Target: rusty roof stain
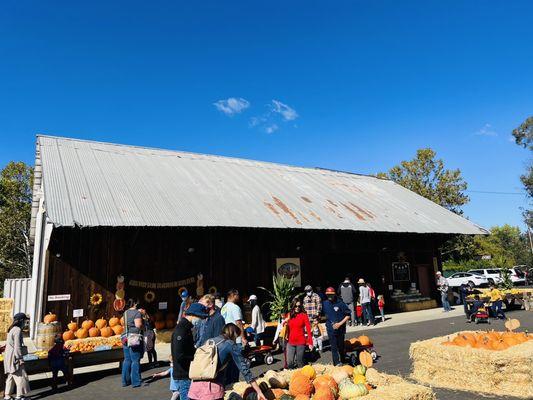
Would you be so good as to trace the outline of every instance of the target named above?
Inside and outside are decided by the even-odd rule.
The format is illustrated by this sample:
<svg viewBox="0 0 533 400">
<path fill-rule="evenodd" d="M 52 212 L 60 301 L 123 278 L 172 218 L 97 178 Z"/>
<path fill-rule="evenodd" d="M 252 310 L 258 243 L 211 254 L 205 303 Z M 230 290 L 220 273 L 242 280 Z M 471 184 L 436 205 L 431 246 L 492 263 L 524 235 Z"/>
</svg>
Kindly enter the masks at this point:
<svg viewBox="0 0 533 400">
<path fill-rule="evenodd" d="M 276 208 L 275 209 L 274 205 L 268 202 L 264 201 L 264 205 L 272 212 L 277 215 L 279 215 L 280 214 Z"/>
<path fill-rule="evenodd" d="M 351 202 L 349 204 L 354 207 L 361 213 L 367 216 L 368 218 L 373 219 L 375 218 L 375 215 L 369 211 L 362 208 Z"/>
<path fill-rule="evenodd" d="M 283 201 L 278 198 L 274 196 L 271 198 L 275 201 L 274 202 L 279 208 L 290 216 L 291 216 L 294 221 L 298 224 L 301 225 L 302 223 L 297 217 L 294 213 Z"/>
<path fill-rule="evenodd" d="M 301 199 L 308 203 L 312 203 L 312 202 L 309 198 L 305 196 L 301 196 Z"/>
<path fill-rule="evenodd" d="M 352 208 L 348 205 L 344 203 L 341 203 L 346 209 L 356 216 L 359 220 L 364 221 L 365 219 L 363 215 L 357 211 Z"/>
</svg>

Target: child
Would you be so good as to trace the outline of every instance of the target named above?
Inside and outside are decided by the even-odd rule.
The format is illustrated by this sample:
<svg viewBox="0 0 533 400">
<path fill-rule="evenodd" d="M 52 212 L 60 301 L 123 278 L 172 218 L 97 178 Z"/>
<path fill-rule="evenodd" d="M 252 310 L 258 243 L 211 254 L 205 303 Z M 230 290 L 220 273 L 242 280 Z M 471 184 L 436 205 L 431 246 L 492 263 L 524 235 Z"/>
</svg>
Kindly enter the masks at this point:
<svg viewBox="0 0 533 400">
<path fill-rule="evenodd" d="M 357 301 L 356 310 L 356 318 L 357 322 L 356 324 L 357 326 L 360 322 L 362 326 L 364 324 L 364 320 L 362 307 L 360 303 L 358 302 Z"/>
<path fill-rule="evenodd" d="M 315 349 L 318 349 L 321 353 L 323 350 L 323 329 L 320 325 L 318 319 L 314 319 L 312 325 L 311 329 L 313 341 L 313 345 Z"/>
<path fill-rule="evenodd" d="M 64 342 L 60 333 L 55 338 L 55 344 L 48 352 L 48 359 L 51 371 L 52 371 L 52 389 L 55 390 L 57 389 L 58 372 L 61 370 L 65 379 L 69 385 L 73 382 L 67 368 L 66 359 L 69 353 L 68 349 L 64 349 Z"/>
<path fill-rule="evenodd" d="M 162 378 L 168 376 L 170 376 L 170 390 L 172 393 L 171 400 L 177 400 L 179 397 L 179 390 L 178 381 L 174 380 L 173 377 L 172 372 L 173 374 L 173 368 L 172 357 L 171 355 L 169 356 L 170 368 L 165 371 L 160 372 L 160 373 L 153 374 L 152 379 Z"/>
<path fill-rule="evenodd" d="M 471 322 L 476 313 L 481 310 L 485 311 L 485 306 L 484 302 L 480 300 L 480 296 L 479 295 L 475 295 L 474 300 L 469 311 L 469 317 L 467 322 Z"/>
<path fill-rule="evenodd" d="M 378 307 L 381 315 L 381 319 L 383 323 L 385 321 L 384 308 L 384 304 L 385 304 L 383 295 L 378 295 L 377 300 L 378 298 Z"/>
</svg>

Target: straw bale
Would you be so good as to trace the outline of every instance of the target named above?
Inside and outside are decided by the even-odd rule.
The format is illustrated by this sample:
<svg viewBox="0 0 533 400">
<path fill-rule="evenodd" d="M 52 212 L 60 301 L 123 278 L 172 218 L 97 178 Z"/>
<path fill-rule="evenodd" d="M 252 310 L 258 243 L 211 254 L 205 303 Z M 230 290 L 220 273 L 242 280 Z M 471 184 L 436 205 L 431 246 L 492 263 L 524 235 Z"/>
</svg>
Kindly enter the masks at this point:
<svg viewBox="0 0 533 400">
<path fill-rule="evenodd" d="M 448 335 L 423 341 L 412 343 L 410 347 L 410 357 L 413 361 L 413 371 L 411 377 L 420 382 L 434 386 L 458 390 L 466 390 L 496 395 L 533 398 L 533 340 L 514 346 L 502 351 L 497 351 L 455 346 L 445 346 L 440 343 L 448 340 Z"/>
</svg>

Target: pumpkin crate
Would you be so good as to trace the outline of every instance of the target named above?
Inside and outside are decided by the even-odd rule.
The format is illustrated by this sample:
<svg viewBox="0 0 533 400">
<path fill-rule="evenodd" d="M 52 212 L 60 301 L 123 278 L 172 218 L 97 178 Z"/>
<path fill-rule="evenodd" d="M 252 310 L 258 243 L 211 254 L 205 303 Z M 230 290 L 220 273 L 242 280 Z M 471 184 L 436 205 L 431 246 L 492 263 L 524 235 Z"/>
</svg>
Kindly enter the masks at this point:
<svg viewBox="0 0 533 400">
<path fill-rule="evenodd" d="M 533 398 L 533 337 L 524 333 L 504 332 L 481 332 L 463 331 L 455 334 L 412 343 L 410 347 L 410 357 L 413 361 L 412 378 L 419 382 L 437 387 L 486 393 L 493 395 Z"/>
<path fill-rule="evenodd" d="M 430 388 L 408 382 L 401 377 L 381 373 L 373 368 L 366 368 L 360 365 L 353 367 L 346 365 L 339 367 L 321 364 L 315 364 L 306 366 L 297 370 L 268 371 L 261 377 L 256 380 L 268 400 L 299 400 L 303 399 L 324 400 L 345 400 L 359 398 L 363 400 L 436 400 L 435 394 Z M 256 398 L 255 393 L 249 384 L 238 382 L 225 395 L 225 400 L 251 400 Z"/>
</svg>

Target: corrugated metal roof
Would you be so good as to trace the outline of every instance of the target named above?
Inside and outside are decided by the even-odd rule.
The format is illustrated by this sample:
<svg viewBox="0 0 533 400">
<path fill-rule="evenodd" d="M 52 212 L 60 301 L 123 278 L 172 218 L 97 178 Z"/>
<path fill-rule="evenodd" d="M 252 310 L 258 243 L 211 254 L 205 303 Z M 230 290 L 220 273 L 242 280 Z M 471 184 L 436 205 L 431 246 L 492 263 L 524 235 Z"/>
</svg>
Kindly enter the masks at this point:
<svg viewBox="0 0 533 400">
<path fill-rule="evenodd" d="M 391 181 L 336 171 L 296 167 L 241 159 L 45 136 L 38 136 L 38 147 L 42 163 L 45 203 L 48 216 L 55 226 L 177 226 L 324 229 L 389 232 L 485 234 L 486 230 Z"/>
</svg>

